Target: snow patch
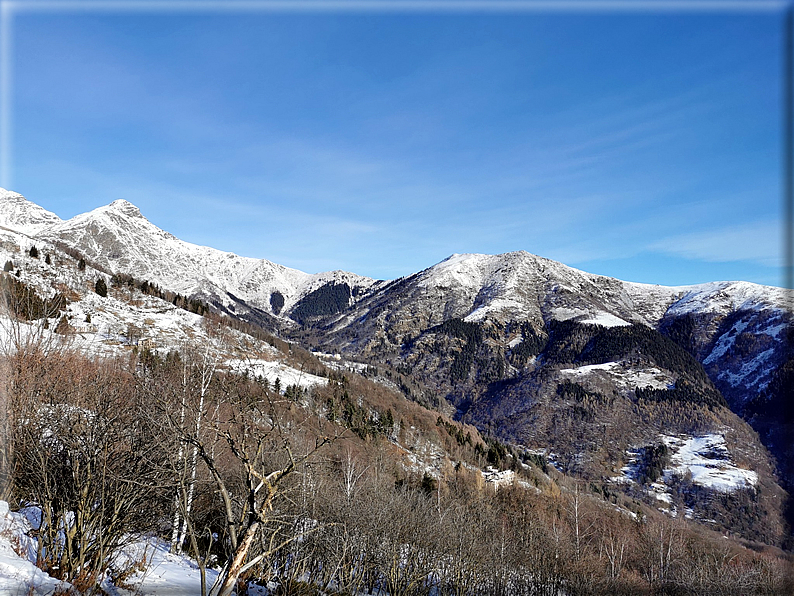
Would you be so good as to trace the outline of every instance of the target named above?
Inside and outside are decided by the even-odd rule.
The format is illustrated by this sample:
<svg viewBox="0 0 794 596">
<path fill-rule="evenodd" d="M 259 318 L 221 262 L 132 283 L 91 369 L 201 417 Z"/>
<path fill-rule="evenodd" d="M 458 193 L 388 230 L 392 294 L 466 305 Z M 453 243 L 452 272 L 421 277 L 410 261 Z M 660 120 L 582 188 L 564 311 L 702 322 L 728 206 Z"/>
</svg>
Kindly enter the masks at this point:
<svg viewBox="0 0 794 596">
<path fill-rule="evenodd" d="M 582 378 L 598 374 L 608 375 L 615 384 L 625 389 L 633 389 L 649 387 L 655 389 L 668 389 L 674 386 L 675 378 L 668 373 L 656 367 L 630 368 L 623 362 L 608 362 L 602 364 L 588 365 L 575 368 L 563 369 L 559 371 L 562 376 L 571 379 Z"/>
<path fill-rule="evenodd" d="M 271 386 L 279 379 L 282 391 L 289 385 L 297 385 L 303 388 L 309 388 L 314 386 L 327 384 L 328 380 L 323 377 L 316 376 L 294 368 L 280 362 L 261 359 L 228 359 L 225 364 L 233 371 L 240 374 L 248 373 L 259 378 L 267 379 Z"/>
<path fill-rule="evenodd" d="M 517 300 L 505 298 L 497 298 L 478 308 L 465 317 L 463 321 L 470 322 L 479 322 L 485 319 L 489 313 L 509 311 L 519 312 L 525 309 L 525 305 Z"/>
<path fill-rule="evenodd" d="M 120 589 L 107 583 L 102 587 L 112 596 L 171 596 L 175 594 L 200 594 L 200 572 L 195 562 L 185 556 L 169 553 L 169 544 L 162 540 L 152 538 L 138 542 L 124 549 L 119 562 L 122 567 L 131 563 L 145 559 L 147 563 L 144 570 L 136 573 L 125 581 L 133 590 Z M 206 576 L 208 589 L 218 576 L 217 570 L 207 569 Z"/>
<path fill-rule="evenodd" d="M 708 434 L 697 437 L 682 437 L 667 435 L 660 435 L 661 440 L 672 450 L 671 467 L 664 470 L 665 480 L 669 479 L 674 474 L 684 476 L 691 473 L 692 483 L 723 492 L 731 492 L 736 490 L 756 486 L 759 477 L 756 472 L 738 467 L 733 464 L 723 436 L 719 434 Z"/>
<path fill-rule="evenodd" d="M 623 319 L 606 312 L 597 312 L 599 313 L 592 314 L 587 318 L 580 320 L 581 323 L 599 325 L 604 327 L 628 326 L 632 324 Z"/>
<path fill-rule="evenodd" d="M 483 478 L 486 483 L 492 484 L 498 487 L 505 486 L 509 486 L 513 484 L 515 480 L 515 472 L 511 470 L 505 470 L 501 471 L 488 465 L 481 473 Z"/>
</svg>

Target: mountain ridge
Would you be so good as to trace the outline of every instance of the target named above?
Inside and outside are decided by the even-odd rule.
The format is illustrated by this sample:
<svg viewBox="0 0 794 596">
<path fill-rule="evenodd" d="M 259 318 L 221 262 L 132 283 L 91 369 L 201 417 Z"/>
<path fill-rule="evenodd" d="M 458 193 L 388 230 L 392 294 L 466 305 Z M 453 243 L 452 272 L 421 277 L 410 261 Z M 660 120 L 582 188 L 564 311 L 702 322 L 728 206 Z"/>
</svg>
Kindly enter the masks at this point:
<svg viewBox="0 0 794 596">
<path fill-rule="evenodd" d="M 305 294 L 330 281 L 343 281 L 358 287 L 369 287 L 375 280 L 347 272 L 337 271 L 310 274 L 262 259 L 257 259 L 183 241 L 150 223 L 133 204 L 121 199 L 64 221 L 14 192 L 0 191 L 0 225 L 44 240 L 62 242 L 73 246 L 100 265 L 115 273 L 125 273 L 157 283 L 161 286 L 186 295 L 194 295 L 223 308 L 235 307 L 240 299 L 270 311 L 271 296 L 277 292 L 283 296 L 284 308 L 289 308 Z M 40 211 L 52 217 L 41 216 Z M 13 203 L 13 210 L 7 208 Z"/>
<path fill-rule="evenodd" d="M 500 255 L 455 254 L 421 271 L 387 282 L 342 271 L 309 274 L 274 263 L 187 243 L 150 223 L 134 205 L 122 199 L 64 221 L 15 193 L 0 193 L 0 249 L 14 261 L 6 276 L 42 289 L 48 298 L 72 274 L 80 287 L 81 301 L 69 307 L 73 325 L 89 335 L 124 335 L 104 311 L 111 302 L 94 293 L 94 283 L 102 277 L 114 300 L 128 300 L 135 313 L 129 316 L 127 336 L 158 325 L 159 317 L 138 312 L 134 303 L 147 304 L 144 282 L 203 301 L 231 318 L 251 322 L 274 333 L 290 353 L 295 345 L 350 363 L 414 400 L 503 440 L 546 451 L 560 468 L 586 479 L 609 483 L 626 483 L 625 465 L 637 454 L 674 435 L 693 440 L 707 435 L 761 475 L 745 489 L 755 507 L 766 508 L 777 496 L 767 452 L 742 416 L 746 408 L 769 446 L 783 462 L 780 473 L 789 475 L 791 457 L 778 449 L 780 433 L 773 413 L 789 356 L 786 339 L 791 319 L 782 289 L 744 282 L 719 282 L 673 287 L 624 281 L 583 271 L 521 250 Z M 683 491 L 677 506 L 697 506 L 672 476 L 658 499 Z M 697 515 L 708 518 L 708 497 L 704 497 Z M 89 315 L 109 329 L 90 329 Z M 34 243 L 49 260 L 30 254 Z M 763 523 L 752 532 L 768 535 Z M 79 256 L 84 256 L 88 266 L 80 271 Z"/>
<path fill-rule="evenodd" d="M 470 323 L 530 323 L 538 331 L 552 320 L 570 320 L 607 326 L 641 324 L 668 332 L 692 344 L 689 349 L 706 366 L 735 409 L 764 390 L 786 355 L 775 344 L 791 318 L 784 289 L 741 281 L 720 281 L 681 286 L 667 286 L 624 281 L 606 276 L 593 274 L 523 251 L 492 255 L 459 252 L 421 271 L 390 281 L 377 280 L 342 270 L 310 274 L 263 259 L 244 257 L 210 247 L 188 243 L 149 222 L 135 205 L 122 199 L 65 220 L 13 192 L 0 189 L 0 225 L 43 240 L 66 243 L 107 270 L 151 281 L 168 290 L 199 299 L 232 316 L 284 331 L 302 326 L 321 327 L 325 348 L 344 351 L 359 357 L 368 355 L 386 331 L 395 339 L 411 339 L 417 332 L 455 317 Z M 732 354 L 738 338 L 742 358 Z M 756 340 L 746 339 L 752 331 Z"/>
</svg>

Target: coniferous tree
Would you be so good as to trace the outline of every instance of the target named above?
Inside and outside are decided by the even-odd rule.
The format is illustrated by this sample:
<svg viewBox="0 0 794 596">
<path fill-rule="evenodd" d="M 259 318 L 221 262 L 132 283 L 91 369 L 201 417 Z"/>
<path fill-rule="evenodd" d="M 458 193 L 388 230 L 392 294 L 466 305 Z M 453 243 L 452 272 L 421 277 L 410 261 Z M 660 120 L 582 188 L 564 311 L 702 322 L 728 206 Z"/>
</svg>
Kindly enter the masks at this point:
<svg viewBox="0 0 794 596">
<path fill-rule="evenodd" d="M 29 253 L 29 255 L 33 258 L 38 258 L 38 251 L 37 247 L 34 245 L 30 248 Z"/>
<path fill-rule="evenodd" d="M 12 261 L 11 260 L 7 260 L 5 264 L 4 269 L 5 272 L 10 272 L 13 270 L 14 266 Z"/>
<path fill-rule="evenodd" d="M 51 263 L 51 259 L 49 254 L 48 252 L 45 256 L 45 263 L 48 265 L 52 264 Z"/>
<path fill-rule="evenodd" d="M 103 278 L 99 278 L 95 285 L 95 289 L 96 293 L 102 297 L 107 297 L 107 287 L 106 283 Z"/>
<path fill-rule="evenodd" d="M 84 259 L 82 258 L 80 258 L 78 262 L 78 270 L 80 271 L 84 271 L 86 267 L 86 263 Z"/>
</svg>

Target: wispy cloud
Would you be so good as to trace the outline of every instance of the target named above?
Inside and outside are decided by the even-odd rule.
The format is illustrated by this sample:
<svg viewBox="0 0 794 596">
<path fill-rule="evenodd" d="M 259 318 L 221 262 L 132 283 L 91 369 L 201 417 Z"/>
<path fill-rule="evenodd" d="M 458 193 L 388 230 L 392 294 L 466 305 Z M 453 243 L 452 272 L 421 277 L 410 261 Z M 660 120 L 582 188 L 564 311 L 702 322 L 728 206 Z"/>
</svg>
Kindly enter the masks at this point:
<svg viewBox="0 0 794 596">
<path fill-rule="evenodd" d="M 765 266 L 778 267 L 783 265 L 783 227 L 780 221 L 760 221 L 742 225 L 726 227 L 668 237 L 649 246 L 649 249 L 693 259 L 715 262 L 745 261 Z"/>
</svg>

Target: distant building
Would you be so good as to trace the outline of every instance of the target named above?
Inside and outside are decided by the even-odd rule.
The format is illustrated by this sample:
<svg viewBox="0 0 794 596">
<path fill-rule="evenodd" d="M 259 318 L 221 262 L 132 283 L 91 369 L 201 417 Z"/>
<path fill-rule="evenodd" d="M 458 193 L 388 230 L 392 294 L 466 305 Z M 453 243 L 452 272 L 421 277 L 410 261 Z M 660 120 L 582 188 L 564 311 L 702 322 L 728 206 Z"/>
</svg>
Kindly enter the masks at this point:
<svg viewBox="0 0 794 596">
<path fill-rule="evenodd" d="M 97 333 L 98 329 L 95 325 L 91 324 L 81 325 L 73 326 L 73 333 L 80 334 Z"/>
</svg>

